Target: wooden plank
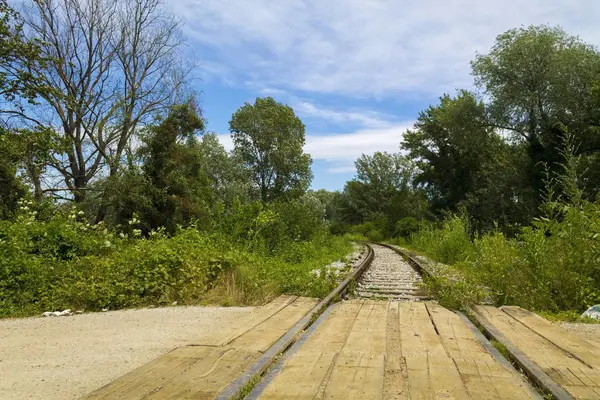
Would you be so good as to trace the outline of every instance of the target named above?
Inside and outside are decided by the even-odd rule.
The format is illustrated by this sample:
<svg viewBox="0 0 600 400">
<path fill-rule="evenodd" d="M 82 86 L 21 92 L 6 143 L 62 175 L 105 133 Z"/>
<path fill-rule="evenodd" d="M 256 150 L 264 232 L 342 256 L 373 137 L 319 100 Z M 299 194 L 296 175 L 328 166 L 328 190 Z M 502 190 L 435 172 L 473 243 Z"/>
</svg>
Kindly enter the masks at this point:
<svg viewBox="0 0 600 400">
<path fill-rule="evenodd" d="M 384 371 L 384 357 L 386 350 L 386 335 L 388 302 L 374 301 L 366 301 L 360 310 L 345 344 L 335 362 L 328 382 L 325 387 L 324 399 L 380 399 L 382 395 Z"/>
<path fill-rule="evenodd" d="M 138 368 L 90 394 L 87 399 L 113 399 L 117 398 L 125 400 L 145 398 L 160 389 L 167 386 L 187 371 L 191 369 L 203 374 L 222 368 L 231 358 L 232 349 L 198 346 L 188 346 L 178 348 Z M 258 353 L 254 354 L 238 351 L 235 356 L 235 362 L 227 367 L 234 367 L 248 365 L 257 357 Z M 231 371 L 234 375 L 239 370 Z"/>
<path fill-rule="evenodd" d="M 534 334 L 533 332 L 501 311 L 491 306 L 475 306 L 472 311 L 473 316 L 488 334 L 496 340 L 503 344 L 512 357 L 525 373 L 541 387 L 553 396 L 556 400 L 571 400 L 572 396 L 562 387 L 552 380 L 549 375 L 522 351 L 517 346 L 512 340 L 522 345 L 530 344 L 531 348 L 524 347 L 529 351 L 540 349 L 539 340 L 535 340 L 529 336 Z M 548 362 L 546 358 L 539 357 L 546 362 Z M 516 324 L 509 321 L 514 320 Z"/>
<path fill-rule="evenodd" d="M 128 400 L 139 399 L 212 399 L 249 367 L 259 359 L 261 353 L 280 337 L 315 305 L 316 299 L 281 296 L 255 315 L 260 323 L 250 322 L 252 329 L 245 327 L 238 327 L 212 337 L 212 343 L 223 343 L 237 337 L 234 341 L 224 346 L 204 346 L 193 345 L 180 347 L 127 374 L 108 385 L 92 393 L 88 398 L 93 399 L 112 399 L 116 398 Z M 241 323 L 248 323 L 245 318 Z"/>
<path fill-rule="evenodd" d="M 457 314 L 435 303 L 425 303 L 436 330 L 439 335 L 443 345 L 451 357 L 459 359 L 478 359 L 493 362 L 492 357 L 474 336 L 471 330 L 461 319 Z"/>
<path fill-rule="evenodd" d="M 399 303 L 399 315 L 402 349 L 403 357 L 426 357 L 427 355 L 444 356 L 449 356 L 443 346 L 439 336 L 436 332 L 428 314 L 425 304 L 419 302 Z"/>
<path fill-rule="evenodd" d="M 540 336 L 523 324 L 506 313 L 492 306 L 476 306 L 475 309 L 477 313 L 485 318 L 495 327 L 512 343 L 525 354 L 542 369 L 550 369 L 557 365 L 560 365 L 571 368 L 583 368 L 587 366 L 578 360 L 569 356 L 561 349 L 549 341 Z"/>
<path fill-rule="evenodd" d="M 445 399 L 468 399 L 469 397 L 456 367 L 452 359 L 448 357 L 432 355 L 427 356 L 405 357 L 407 373 L 408 388 L 411 400 L 444 398 Z"/>
<path fill-rule="evenodd" d="M 230 346 L 237 348 L 242 348 L 253 351 L 264 352 L 278 339 L 286 333 L 290 328 L 313 308 L 316 304 L 318 300 L 310 298 L 300 298 L 288 305 L 272 316 L 256 326 L 251 330 L 247 332 L 230 343 Z"/>
<path fill-rule="evenodd" d="M 500 309 L 523 324 L 564 351 L 570 353 L 584 363 L 591 367 L 600 368 L 600 348 L 597 344 L 586 341 L 580 338 L 557 325 L 555 325 L 538 315 L 522 308 L 505 306 Z"/>
<path fill-rule="evenodd" d="M 347 301 L 334 308 L 328 317 L 306 341 L 300 350 L 285 363 L 281 371 L 259 397 L 261 399 L 313 399 L 328 376 L 335 360 L 345 343 L 362 306 L 363 301 Z"/>
<path fill-rule="evenodd" d="M 382 395 L 384 368 L 384 354 L 373 354 L 357 352 L 342 352 L 338 357 L 337 357 L 329 380 L 324 393 L 324 399 L 356 400 L 369 399 L 381 399 Z"/>
<path fill-rule="evenodd" d="M 242 349 L 228 348 L 221 358 L 214 360 L 200 359 L 168 382 L 159 386 L 150 395 L 143 397 L 134 397 L 152 400 L 177 399 L 213 399 L 228 383 L 232 381 L 258 358 L 259 353 L 254 351 L 249 351 Z M 194 349 L 190 346 L 183 349 Z"/>
<path fill-rule="evenodd" d="M 386 352 L 384 364 L 384 376 L 383 399 L 408 400 L 408 393 L 404 376 L 403 371 L 405 369 L 402 354 L 402 348 L 400 332 L 399 311 L 399 302 L 391 302 L 389 307 L 387 320 L 386 333 Z"/>
<path fill-rule="evenodd" d="M 242 319 L 231 323 L 197 339 L 189 343 L 193 345 L 218 346 L 224 346 L 243 335 L 270 318 L 295 301 L 299 297 L 295 296 L 281 295 L 269 303 L 261 307 L 257 307 L 250 313 Z"/>
<path fill-rule="evenodd" d="M 496 388 L 496 392 L 500 398 L 529 398 L 537 400 L 542 400 L 541 396 L 529 383 L 522 375 L 517 372 L 509 361 L 502 355 L 467 317 L 460 312 L 455 312 L 461 320 L 471 331 L 473 335 L 492 357 L 494 361 L 493 363 L 487 363 L 490 371 L 501 378 L 493 378 L 492 383 Z M 455 359 L 457 366 L 470 394 L 480 388 L 470 386 L 469 381 L 458 363 L 468 361 Z M 479 367 L 477 371 L 478 376 L 482 375 Z M 497 372 L 493 371 L 500 368 L 504 369 Z M 480 396 L 472 395 L 473 398 L 484 397 Z M 508 372 L 507 376 L 502 372 Z M 477 364 L 477 361 L 472 362 Z"/>
</svg>

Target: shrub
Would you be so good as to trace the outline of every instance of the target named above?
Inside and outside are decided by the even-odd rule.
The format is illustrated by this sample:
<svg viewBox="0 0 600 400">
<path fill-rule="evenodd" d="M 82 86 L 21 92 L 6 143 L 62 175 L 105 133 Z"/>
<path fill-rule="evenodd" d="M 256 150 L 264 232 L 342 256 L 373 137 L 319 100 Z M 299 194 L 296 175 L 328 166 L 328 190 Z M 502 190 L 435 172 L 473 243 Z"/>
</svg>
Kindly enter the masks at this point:
<svg viewBox="0 0 600 400">
<path fill-rule="evenodd" d="M 467 217 L 463 215 L 459 216 L 453 215 L 443 221 L 441 228 L 436 227 L 434 224 L 423 224 L 419 231 L 411 235 L 409 241 L 412 246 L 433 258 L 443 263 L 452 264 L 459 261 L 464 261 L 473 256 L 474 248 L 471 239 L 470 225 Z"/>
<path fill-rule="evenodd" d="M 420 223 L 416 218 L 412 217 L 406 217 L 396 222 L 394 236 L 397 237 L 408 238 L 412 234 L 418 231 L 420 227 Z"/>
<path fill-rule="evenodd" d="M 580 313 L 592 305 L 600 303 L 600 204 L 583 202 L 578 206 L 559 204 L 550 205 L 553 214 L 535 220 L 533 226 L 525 228 L 515 239 L 509 239 L 499 232 L 491 232 L 470 242 L 468 238 L 468 226 L 463 218 L 456 216 L 449 217 L 440 229 L 428 225 L 411 236 L 410 245 L 439 261 L 454 264 L 467 281 L 475 280 L 490 289 L 498 305 L 508 304 L 517 305 L 534 310 L 543 310 L 551 312 L 570 311 Z M 446 297 L 456 296 L 455 302 L 469 295 L 446 282 L 437 282 L 437 292 Z"/>
<path fill-rule="evenodd" d="M 40 221 L 34 211 L 25 206 L 16 222 L 0 221 L 0 316 L 25 315 L 66 308 L 93 310 L 167 304 L 176 301 L 185 305 L 208 301 L 224 304 L 257 304 L 283 292 L 300 295 L 321 296 L 331 290 L 336 281 L 330 275 L 312 273 L 352 251 L 347 239 L 330 236 L 322 225 L 296 221 L 295 217 L 307 218 L 305 209 L 295 205 L 285 212 L 282 205 L 280 211 L 287 219 L 279 217 L 270 207 L 254 206 L 242 207 L 243 214 L 229 217 L 235 230 L 248 220 L 253 231 L 239 234 L 237 239 L 217 230 L 203 232 L 194 226 L 178 230 L 174 236 L 168 236 L 161 231 L 153 231 L 146 237 L 141 237 L 141 230 L 132 228 L 131 235 L 112 233 L 101 224 L 92 226 L 84 221 L 80 211 L 58 212 L 47 221 Z M 283 230 L 284 236 L 271 243 L 276 237 L 270 229 Z M 263 247 L 265 243 L 275 246 L 267 252 Z M 285 236 L 291 232 L 297 237 Z"/>
</svg>

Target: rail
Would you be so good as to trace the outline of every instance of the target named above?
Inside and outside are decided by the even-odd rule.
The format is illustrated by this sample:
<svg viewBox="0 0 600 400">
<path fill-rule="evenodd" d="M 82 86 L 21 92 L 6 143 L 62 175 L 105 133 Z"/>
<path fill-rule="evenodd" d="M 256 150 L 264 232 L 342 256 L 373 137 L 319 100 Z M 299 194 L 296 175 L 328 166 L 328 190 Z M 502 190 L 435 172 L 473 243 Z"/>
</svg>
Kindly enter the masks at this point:
<svg viewBox="0 0 600 400">
<path fill-rule="evenodd" d="M 227 386 L 217 395 L 216 399 L 223 400 L 230 399 L 252 384 L 255 380 L 262 376 L 264 373 L 279 357 L 283 353 L 295 343 L 303 332 L 312 325 L 317 318 L 330 304 L 337 296 L 341 296 L 348 288 L 351 282 L 355 281 L 370 265 L 374 257 L 374 252 L 370 244 L 364 243 L 367 248 L 367 255 L 360 265 L 356 268 L 331 292 L 312 309 L 297 323 L 259 358 L 259 360 L 248 369 L 238 378 Z"/>
</svg>

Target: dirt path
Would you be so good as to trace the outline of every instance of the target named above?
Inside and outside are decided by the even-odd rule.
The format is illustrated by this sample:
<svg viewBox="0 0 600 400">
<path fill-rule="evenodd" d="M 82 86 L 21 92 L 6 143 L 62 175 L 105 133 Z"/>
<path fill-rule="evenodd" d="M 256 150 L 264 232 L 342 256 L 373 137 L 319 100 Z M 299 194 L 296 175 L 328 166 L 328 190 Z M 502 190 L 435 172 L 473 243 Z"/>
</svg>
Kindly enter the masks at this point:
<svg viewBox="0 0 600 400">
<path fill-rule="evenodd" d="M 253 310 L 253 308 L 189 307 L 170 307 L 164 308 L 146 309 L 84 314 L 68 317 L 9 319 L 0 320 L 0 399 L 6 400 L 21 399 L 76 399 L 110 382 L 120 376 L 177 347 L 197 339 L 203 335 L 230 327 Z"/>
</svg>

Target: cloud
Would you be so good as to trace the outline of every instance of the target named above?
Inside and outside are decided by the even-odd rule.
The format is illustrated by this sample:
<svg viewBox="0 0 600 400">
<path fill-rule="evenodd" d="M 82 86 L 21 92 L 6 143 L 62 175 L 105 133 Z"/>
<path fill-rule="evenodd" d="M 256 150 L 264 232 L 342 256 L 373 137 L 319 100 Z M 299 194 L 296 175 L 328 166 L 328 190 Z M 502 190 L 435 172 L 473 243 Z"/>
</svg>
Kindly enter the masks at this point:
<svg viewBox="0 0 600 400">
<path fill-rule="evenodd" d="M 403 133 L 413 126 L 414 121 L 407 121 L 382 128 L 361 129 L 350 133 L 332 133 L 319 135 L 307 134 L 304 151 L 312 156 L 313 160 L 325 161 L 331 166 L 326 170 L 331 173 L 345 173 L 354 171 L 354 161 L 363 154 L 372 154 L 377 151 L 398 152 Z M 233 142 L 228 134 L 219 134 L 218 138 L 228 151 L 233 148 Z"/>
<path fill-rule="evenodd" d="M 169 4 L 175 12 L 187 19 L 184 29 L 197 51 L 197 58 L 211 57 L 205 73 L 212 74 L 224 73 L 231 84 L 251 87 L 333 94 L 347 94 L 369 98 L 400 93 L 415 95 L 436 94 L 471 85 L 468 63 L 476 53 L 487 51 L 498 34 L 508 29 L 525 25 L 545 23 L 556 24 L 594 44 L 600 44 L 600 32 L 597 28 L 597 17 L 600 13 L 600 3 L 596 0 L 513 0 L 497 1 L 463 0 L 444 1 L 440 0 L 405 1 L 391 0 L 305 0 L 291 1 L 253 0 L 170 0 Z"/>
<path fill-rule="evenodd" d="M 386 151 L 392 153 L 398 152 L 400 142 L 405 131 L 413 126 L 414 121 L 407 121 L 402 123 L 396 124 L 383 128 L 375 128 L 361 129 L 351 133 L 318 135 L 307 135 L 305 151 L 310 154 L 313 160 L 320 160 L 328 162 L 330 166 L 327 171 L 330 173 L 345 173 L 354 171 L 354 161 L 363 154 L 370 155 L 377 151 Z"/>
<path fill-rule="evenodd" d="M 294 98 L 291 101 L 291 106 L 297 114 L 304 117 L 323 120 L 330 123 L 341 124 L 358 124 L 359 126 L 380 127 L 389 126 L 393 117 L 379 112 L 368 110 L 361 110 L 343 111 L 324 108 L 305 100 L 301 100 Z"/>
</svg>

